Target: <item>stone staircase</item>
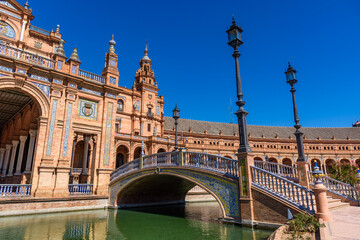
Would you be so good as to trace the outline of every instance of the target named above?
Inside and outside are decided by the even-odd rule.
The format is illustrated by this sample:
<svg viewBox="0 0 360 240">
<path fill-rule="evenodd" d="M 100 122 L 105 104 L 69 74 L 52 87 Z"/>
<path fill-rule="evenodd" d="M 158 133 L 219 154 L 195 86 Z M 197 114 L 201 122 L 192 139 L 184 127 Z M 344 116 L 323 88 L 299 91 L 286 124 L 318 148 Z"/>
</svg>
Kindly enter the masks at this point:
<svg viewBox="0 0 360 240">
<path fill-rule="evenodd" d="M 296 179 L 298 179 L 298 175 L 297 168 L 275 163 L 255 161 L 255 166 L 251 166 L 252 173 L 253 185 L 287 201 L 298 207 L 307 211 L 313 214 L 316 207 L 315 202 L 315 198 L 311 189 L 314 184 L 314 180 L 309 172 L 310 185 L 310 189 L 303 187 L 296 183 Z M 357 189 L 348 184 L 336 180 L 326 176 L 322 177 L 322 181 L 328 190 L 328 206 L 330 211 L 351 206 L 358 206 L 358 194 Z"/>
</svg>

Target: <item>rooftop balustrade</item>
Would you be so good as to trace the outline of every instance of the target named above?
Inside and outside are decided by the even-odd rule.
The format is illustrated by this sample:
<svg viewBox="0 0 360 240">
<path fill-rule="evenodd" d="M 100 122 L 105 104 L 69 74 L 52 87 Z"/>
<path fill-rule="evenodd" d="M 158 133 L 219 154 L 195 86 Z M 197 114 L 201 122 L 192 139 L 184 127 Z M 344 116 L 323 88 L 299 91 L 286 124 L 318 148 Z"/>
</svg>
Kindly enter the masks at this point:
<svg viewBox="0 0 360 240">
<path fill-rule="evenodd" d="M 9 57 L 27 62 L 44 67 L 54 69 L 55 63 L 55 61 L 26 51 L 12 47 L 9 46 L 3 43 L 0 43 L 0 55 L 8 56 Z"/>
</svg>

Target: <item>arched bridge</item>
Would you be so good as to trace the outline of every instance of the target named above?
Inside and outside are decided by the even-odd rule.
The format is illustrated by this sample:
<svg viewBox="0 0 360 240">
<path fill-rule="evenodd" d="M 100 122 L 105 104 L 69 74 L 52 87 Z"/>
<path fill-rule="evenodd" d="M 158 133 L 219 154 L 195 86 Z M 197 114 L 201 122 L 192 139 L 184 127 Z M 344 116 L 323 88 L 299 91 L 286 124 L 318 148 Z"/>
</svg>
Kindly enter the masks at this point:
<svg viewBox="0 0 360 240">
<path fill-rule="evenodd" d="M 201 153 L 186 152 L 181 149 L 180 151 L 160 153 L 151 155 L 143 156 L 128 163 L 118 168 L 111 174 L 110 181 L 110 206 L 117 207 L 158 204 L 161 203 L 175 203 L 184 202 L 187 192 L 197 184 L 213 195 L 218 202 L 222 210 L 224 218 L 239 218 L 240 214 L 239 205 L 238 162 L 235 160 L 219 156 Z"/>
</svg>

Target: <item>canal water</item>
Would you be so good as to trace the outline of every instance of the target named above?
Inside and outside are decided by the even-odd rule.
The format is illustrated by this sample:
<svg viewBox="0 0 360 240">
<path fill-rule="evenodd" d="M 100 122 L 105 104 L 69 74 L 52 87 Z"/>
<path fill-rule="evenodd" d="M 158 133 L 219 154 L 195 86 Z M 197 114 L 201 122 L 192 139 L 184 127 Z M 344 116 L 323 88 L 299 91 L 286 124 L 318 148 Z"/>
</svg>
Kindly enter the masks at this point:
<svg viewBox="0 0 360 240">
<path fill-rule="evenodd" d="M 97 210 L 73 212 L 44 214 L 13 217 L 4 217 L 0 218 L 0 240 L 29 239 L 39 240 L 44 239 L 83 239 L 96 240 L 109 239 L 132 240 L 213 240 L 266 239 L 273 232 L 271 231 L 247 228 L 227 224 L 223 224 L 216 219 L 221 216 L 221 212 L 216 202 L 212 203 L 192 203 L 184 205 L 177 205 L 157 207 L 140 208 L 128 210 Z"/>
</svg>

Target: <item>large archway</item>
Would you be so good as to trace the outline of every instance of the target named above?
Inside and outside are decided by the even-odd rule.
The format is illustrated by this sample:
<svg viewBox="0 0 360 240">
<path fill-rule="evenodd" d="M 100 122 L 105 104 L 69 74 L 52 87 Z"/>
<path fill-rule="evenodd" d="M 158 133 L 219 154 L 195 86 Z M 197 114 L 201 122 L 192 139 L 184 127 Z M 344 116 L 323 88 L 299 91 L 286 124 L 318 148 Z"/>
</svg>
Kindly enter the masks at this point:
<svg viewBox="0 0 360 240">
<path fill-rule="evenodd" d="M 33 163 L 36 149 L 38 149 L 35 145 L 39 127 L 38 118 L 44 110 L 41 109 L 36 97 L 32 96 L 23 89 L 13 88 L 6 88 L 6 85 L 1 85 L 2 80 L 0 78 L 0 131 L 1 135 L 0 139 L 0 172 L 1 176 L 0 181 L 2 183 L 20 184 L 21 183 L 31 183 L 31 179 L 30 179 L 34 164 Z"/>
<path fill-rule="evenodd" d="M 136 159 L 140 157 L 141 153 L 141 147 L 137 147 L 136 149 L 135 147 L 133 158 Z"/>
<path fill-rule="evenodd" d="M 131 174 L 127 176 L 115 179 L 110 184 L 110 205 L 116 207 L 128 207 L 137 206 L 156 205 L 174 203 L 184 203 L 187 192 L 192 188 L 197 185 L 204 189 L 214 197 L 219 204 L 223 213 L 223 217 L 232 217 L 236 218 L 240 216 L 239 202 L 237 197 L 238 189 L 237 180 L 222 177 L 204 172 L 185 169 L 162 168 L 161 170 L 151 169 L 142 170 Z M 229 195 L 227 192 L 235 193 Z"/>
</svg>

